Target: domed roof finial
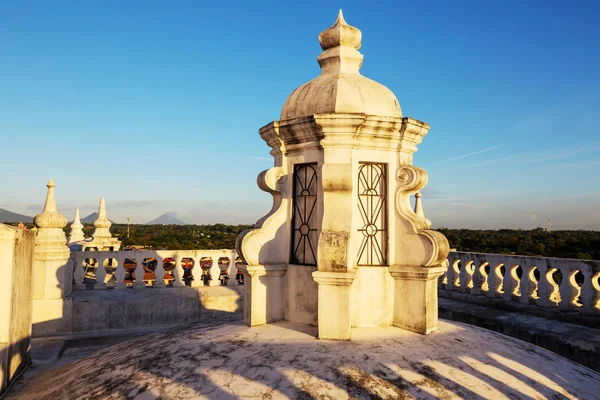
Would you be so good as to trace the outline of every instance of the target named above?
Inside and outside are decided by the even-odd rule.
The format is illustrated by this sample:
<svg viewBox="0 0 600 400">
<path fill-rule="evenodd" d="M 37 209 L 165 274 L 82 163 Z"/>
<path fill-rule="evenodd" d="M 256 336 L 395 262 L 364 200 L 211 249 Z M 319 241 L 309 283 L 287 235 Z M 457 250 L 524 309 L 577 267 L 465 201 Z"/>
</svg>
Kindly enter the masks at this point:
<svg viewBox="0 0 600 400">
<path fill-rule="evenodd" d="M 341 9 L 336 20 L 332 26 L 320 33 L 318 38 L 323 52 L 316 58 L 321 68 L 321 74 L 309 82 L 297 88 L 287 99 L 280 114 L 280 120 L 284 121 L 316 114 L 326 114 L 363 113 L 361 114 L 401 118 L 402 114 L 398 101 L 394 94 L 386 87 L 361 75 L 360 70 L 363 60 L 363 55 L 357 50 L 361 48 L 362 36 L 361 31 L 347 23 Z"/>
<path fill-rule="evenodd" d="M 52 179 L 50 179 L 47 184 L 48 191 L 43 211 L 34 217 L 34 223 L 37 228 L 64 228 L 67 224 L 66 218 L 57 211 L 54 189 L 55 185 Z"/>
<path fill-rule="evenodd" d="M 324 31 L 319 36 L 319 41 L 323 50 L 326 50 L 337 47 L 348 47 L 357 50 L 361 47 L 362 34 L 360 30 L 348 24 L 345 20 L 341 8 L 335 23 L 331 27 Z"/>
</svg>

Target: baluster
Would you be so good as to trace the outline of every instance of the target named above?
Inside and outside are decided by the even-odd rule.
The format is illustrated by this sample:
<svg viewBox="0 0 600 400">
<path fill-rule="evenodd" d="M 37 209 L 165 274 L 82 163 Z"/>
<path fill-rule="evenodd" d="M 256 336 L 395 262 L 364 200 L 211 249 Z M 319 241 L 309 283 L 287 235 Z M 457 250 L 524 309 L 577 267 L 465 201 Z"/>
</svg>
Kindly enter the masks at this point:
<svg viewBox="0 0 600 400">
<path fill-rule="evenodd" d="M 455 261 L 454 257 L 453 259 L 449 258 L 448 261 L 448 265 L 447 272 L 446 277 L 447 275 L 447 282 L 445 286 L 446 290 L 452 291 L 453 289 L 453 283 L 455 278 L 454 275 L 454 269 L 453 264 Z"/>
<path fill-rule="evenodd" d="M 490 264 L 490 270 L 488 276 L 488 290 L 485 296 L 492 297 L 496 297 L 500 295 L 499 290 L 502 285 L 502 277 L 500 273 L 500 269 L 503 264 L 496 264 L 495 262 L 492 264 Z"/>
<path fill-rule="evenodd" d="M 235 251 L 231 251 L 229 256 L 228 256 L 230 260 L 228 267 L 229 283 L 230 284 L 235 281 L 237 270 L 235 266 L 235 260 L 237 257 Z"/>
<path fill-rule="evenodd" d="M 566 310 L 574 308 L 578 308 L 575 304 L 575 300 L 579 292 L 578 287 L 573 277 L 577 274 L 578 270 L 571 271 L 566 267 L 560 268 L 562 276 L 562 280 L 559 285 L 560 301 L 558 305 L 559 309 Z"/>
<path fill-rule="evenodd" d="M 538 268 L 539 273 L 538 290 L 538 295 L 539 297 L 536 304 L 542 307 L 551 307 L 549 299 L 551 291 L 549 282 L 547 280 L 547 276 L 548 268 L 547 264 L 544 259 L 544 261 L 539 263 Z"/>
<path fill-rule="evenodd" d="M 469 293 L 476 295 L 480 295 L 484 293 L 482 286 L 485 280 L 485 276 L 482 274 L 481 269 L 485 262 L 478 259 L 475 261 L 473 261 L 473 275 L 472 277 L 473 285 Z"/>
<path fill-rule="evenodd" d="M 85 258 L 81 252 L 75 256 L 74 261 L 75 266 L 74 273 L 74 290 L 85 290 L 86 288 L 84 282 L 85 274 L 85 270 L 83 265 Z"/>
<path fill-rule="evenodd" d="M 107 286 L 107 289 L 113 289 L 115 284 L 115 280 L 114 280 L 116 269 L 116 265 L 115 267 L 114 263 L 116 260 L 114 260 L 114 253 L 110 252 L 105 260 L 107 264 L 105 268 L 106 275 L 105 278 L 105 282 Z"/>
<path fill-rule="evenodd" d="M 582 308 L 583 312 L 588 313 L 592 313 L 595 308 L 594 299 L 595 301 L 595 292 L 594 287 L 592 281 L 592 276 L 593 272 L 590 267 L 582 269 L 582 273 L 584 277 L 584 282 L 581 288 L 581 298 Z"/>
<path fill-rule="evenodd" d="M 212 279 L 209 282 L 209 286 L 219 286 L 220 284 L 219 278 L 220 276 L 220 268 L 218 264 L 218 261 L 219 257 L 217 256 L 211 256 L 212 264 L 210 268 L 210 274 Z"/>
<path fill-rule="evenodd" d="M 442 266 L 446 267 L 445 271 L 443 273 L 439 278 L 438 283 L 438 287 L 441 288 L 445 288 L 447 283 L 448 275 L 449 262 L 447 258 L 446 260 L 442 262 Z"/>
<path fill-rule="evenodd" d="M 600 313 L 600 272 L 595 272 L 591 279 L 592 285 L 595 290 L 595 294 L 593 296 L 592 305 L 591 307 L 594 313 Z"/>
<path fill-rule="evenodd" d="M 125 281 L 124 282 L 126 273 L 124 264 L 125 262 L 125 255 L 121 252 L 117 252 L 117 264 L 115 274 L 115 278 L 116 280 L 114 285 L 114 289 L 118 290 L 127 288 Z"/>
<path fill-rule="evenodd" d="M 95 279 L 96 281 L 94 285 L 94 290 L 102 290 L 107 289 L 106 280 L 106 276 L 107 276 L 104 264 L 106 257 L 97 256 L 96 259 Z"/>
<path fill-rule="evenodd" d="M 143 266 L 144 256 L 143 252 L 135 254 L 135 258 L 136 265 L 135 269 L 133 273 L 135 277 L 135 280 L 133 284 L 133 289 L 138 289 L 145 288 L 144 276 L 145 272 Z"/>
<path fill-rule="evenodd" d="M 522 276 L 520 282 L 520 293 L 519 302 L 525 304 L 529 304 L 535 289 L 535 282 L 531 279 L 533 279 L 533 270 L 535 267 L 530 265 L 528 262 L 521 262 Z"/>
<path fill-rule="evenodd" d="M 510 302 L 517 296 L 513 293 L 518 286 L 519 282 L 518 277 L 516 271 L 519 265 L 511 265 L 509 260 L 509 264 L 505 264 L 505 271 L 503 285 L 503 289 L 504 293 L 502 295 L 503 299 Z"/>
<path fill-rule="evenodd" d="M 468 268 L 469 260 L 468 260 L 464 257 L 463 256 L 460 260 L 460 265 L 461 267 L 459 271 L 459 289 L 462 293 L 469 290 L 468 283 Z"/>
<path fill-rule="evenodd" d="M 157 255 L 156 256 L 156 267 L 154 271 L 155 277 L 156 277 L 156 281 L 154 283 L 154 287 L 157 288 L 162 288 L 166 287 L 164 280 L 165 272 L 163 264 L 163 258 Z"/>
<path fill-rule="evenodd" d="M 173 282 L 173 287 L 180 287 L 185 286 L 183 280 L 183 276 L 182 257 L 181 252 L 178 251 L 172 256 L 175 260 L 175 266 L 173 270 L 174 281 Z M 197 265 L 195 260 L 195 266 Z"/>
<path fill-rule="evenodd" d="M 559 285 L 555 281 L 553 276 L 558 270 L 557 268 L 549 266 L 548 270 L 546 273 L 546 280 L 549 290 L 549 294 L 548 298 L 550 307 L 557 307 L 560 302 L 560 294 Z"/>
<path fill-rule="evenodd" d="M 202 257 L 198 257 L 198 256 L 192 258 L 191 255 L 190 257 L 193 261 L 194 266 L 193 267 L 192 272 L 194 279 L 192 282 L 192 287 L 200 287 L 204 286 L 203 275 L 203 271 L 201 266 L 200 261 Z"/>
</svg>

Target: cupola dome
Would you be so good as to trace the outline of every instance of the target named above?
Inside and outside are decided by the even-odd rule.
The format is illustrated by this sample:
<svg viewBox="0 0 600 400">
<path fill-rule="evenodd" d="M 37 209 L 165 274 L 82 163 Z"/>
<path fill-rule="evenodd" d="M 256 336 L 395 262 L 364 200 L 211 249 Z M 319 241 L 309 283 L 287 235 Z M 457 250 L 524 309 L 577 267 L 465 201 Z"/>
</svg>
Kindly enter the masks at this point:
<svg viewBox="0 0 600 400">
<path fill-rule="evenodd" d="M 318 38 L 323 51 L 317 59 L 322 70 L 320 76 L 296 89 L 287 99 L 282 109 L 280 120 L 288 120 L 323 113 L 359 113 L 370 115 L 396 117 L 402 117 L 401 109 L 398 101 L 394 94 L 386 87 L 361 75 L 359 70 L 362 65 L 363 57 L 358 51 L 361 46 L 362 35 L 360 30 L 347 24 L 340 9 L 338 17 L 334 25 L 321 33 Z"/>
</svg>

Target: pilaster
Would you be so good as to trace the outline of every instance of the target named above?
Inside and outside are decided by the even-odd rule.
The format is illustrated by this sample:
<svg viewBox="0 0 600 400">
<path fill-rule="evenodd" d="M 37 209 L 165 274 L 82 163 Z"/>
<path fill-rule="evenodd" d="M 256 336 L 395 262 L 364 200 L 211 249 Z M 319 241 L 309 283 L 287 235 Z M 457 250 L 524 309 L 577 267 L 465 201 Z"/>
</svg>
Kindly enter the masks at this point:
<svg viewBox="0 0 600 400">
<path fill-rule="evenodd" d="M 437 281 L 438 277 L 442 275 L 445 269 L 443 266 L 429 267 L 411 266 L 392 266 L 389 271 L 395 282 L 394 307 L 394 315 L 393 324 L 395 326 L 423 334 L 428 334 L 438 329 L 438 302 Z"/>
<path fill-rule="evenodd" d="M 351 286 L 355 278 L 355 272 L 338 272 L 316 271 L 311 274 L 318 285 L 318 336 L 320 339 L 341 340 L 351 340 Z"/>
<path fill-rule="evenodd" d="M 257 326 L 272 322 L 281 321 L 284 317 L 284 307 L 283 278 L 287 269 L 287 265 L 283 264 L 271 265 L 254 265 L 238 264 L 245 275 L 244 286 L 244 321 L 247 326 Z"/>
</svg>

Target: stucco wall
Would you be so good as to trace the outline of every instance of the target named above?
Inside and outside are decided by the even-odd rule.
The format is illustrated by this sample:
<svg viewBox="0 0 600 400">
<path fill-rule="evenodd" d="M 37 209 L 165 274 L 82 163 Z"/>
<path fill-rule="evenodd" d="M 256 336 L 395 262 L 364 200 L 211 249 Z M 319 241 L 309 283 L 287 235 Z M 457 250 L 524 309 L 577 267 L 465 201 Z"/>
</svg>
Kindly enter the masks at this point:
<svg viewBox="0 0 600 400">
<path fill-rule="evenodd" d="M 0 285 L 0 361 L 1 365 L 0 378 L 0 394 L 6 388 L 13 377 L 28 362 L 31 337 L 32 305 L 32 270 L 35 245 L 35 233 L 27 230 L 14 228 L 6 225 L 0 224 Z"/>
<path fill-rule="evenodd" d="M 33 337 L 48 336 L 75 333 L 102 333 L 118 330 L 131 330 L 178 325 L 183 323 L 208 320 L 214 317 L 241 312 L 243 308 L 243 286 L 231 285 L 231 286 L 129 289 L 121 290 L 98 290 L 76 291 L 65 299 L 62 312 L 63 318 L 55 321 L 51 320 L 34 324 L 33 329 Z"/>
<path fill-rule="evenodd" d="M 285 287 L 284 291 L 285 295 L 284 316 L 285 320 L 317 326 L 318 292 L 318 287 L 312 276 L 314 268 L 310 266 L 289 264 L 287 270 L 284 283 Z"/>
<path fill-rule="evenodd" d="M 356 277 L 351 288 L 352 327 L 380 326 L 391 326 L 393 321 L 394 293 L 394 280 L 388 271 L 388 267 L 358 267 Z"/>
</svg>

